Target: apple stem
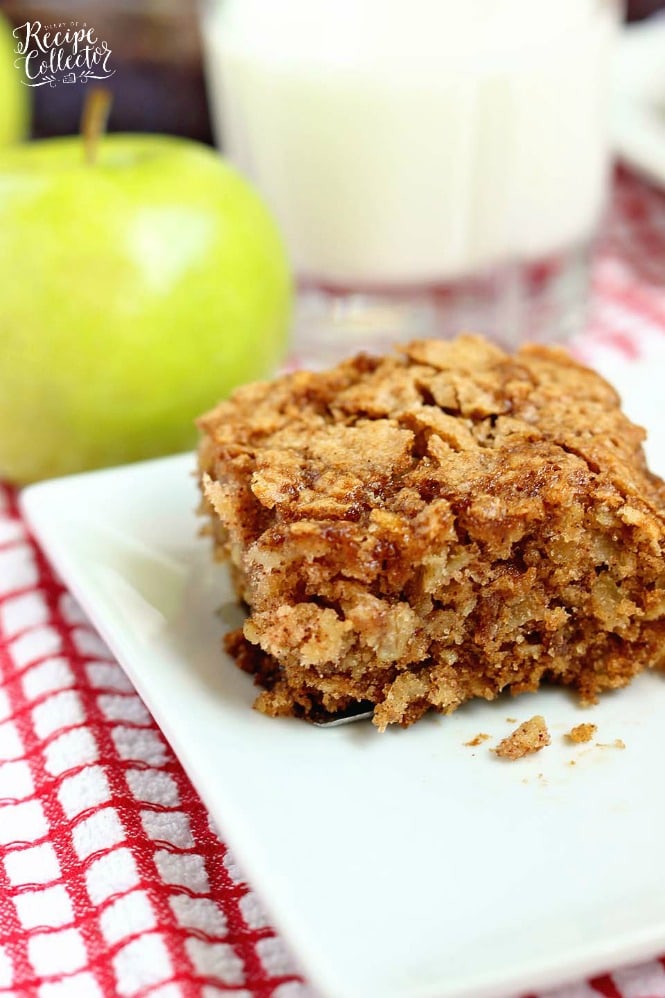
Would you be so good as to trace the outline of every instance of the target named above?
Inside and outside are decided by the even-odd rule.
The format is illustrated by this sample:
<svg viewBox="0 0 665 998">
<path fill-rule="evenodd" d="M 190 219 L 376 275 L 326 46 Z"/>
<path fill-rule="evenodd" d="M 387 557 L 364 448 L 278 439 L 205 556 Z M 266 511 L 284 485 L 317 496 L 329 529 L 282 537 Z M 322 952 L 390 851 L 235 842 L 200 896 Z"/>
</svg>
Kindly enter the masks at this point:
<svg viewBox="0 0 665 998">
<path fill-rule="evenodd" d="M 81 133 L 83 138 L 86 164 L 94 165 L 97 159 L 100 139 L 105 133 L 113 99 L 110 91 L 104 88 L 94 88 L 86 96 L 81 119 Z"/>
</svg>

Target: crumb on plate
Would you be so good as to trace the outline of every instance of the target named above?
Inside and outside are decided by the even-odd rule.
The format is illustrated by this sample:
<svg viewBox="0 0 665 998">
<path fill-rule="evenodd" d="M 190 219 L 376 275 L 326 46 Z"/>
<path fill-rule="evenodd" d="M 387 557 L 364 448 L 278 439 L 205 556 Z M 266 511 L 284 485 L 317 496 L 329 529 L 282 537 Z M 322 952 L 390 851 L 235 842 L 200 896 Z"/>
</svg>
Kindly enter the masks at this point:
<svg viewBox="0 0 665 998">
<path fill-rule="evenodd" d="M 566 737 L 573 743 L 582 743 L 589 742 L 597 732 L 597 725 L 590 723 L 582 723 L 575 726 L 568 732 Z"/>
<path fill-rule="evenodd" d="M 493 750 L 497 756 L 511 761 L 538 751 L 550 743 L 550 738 L 546 723 L 542 715 L 535 715 L 523 723 L 509 735 L 501 741 L 497 747 Z"/>
<path fill-rule="evenodd" d="M 480 732 L 475 737 L 468 741 L 464 743 L 465 746 L 474 747 L 479 745 L 486 740 L 490 739 L 490 735 L 486 733 Z"/>
</svg>

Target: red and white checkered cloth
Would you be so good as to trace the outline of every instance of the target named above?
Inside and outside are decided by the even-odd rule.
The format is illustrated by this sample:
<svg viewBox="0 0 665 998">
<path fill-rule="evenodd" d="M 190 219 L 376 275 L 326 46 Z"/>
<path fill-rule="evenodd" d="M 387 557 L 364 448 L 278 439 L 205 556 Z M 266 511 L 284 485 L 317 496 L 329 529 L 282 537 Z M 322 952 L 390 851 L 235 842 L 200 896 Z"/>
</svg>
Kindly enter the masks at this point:
<svg viewBox="0 0 665 998">
<path fill-rule="evenodd" d="M 12 490 L 0 486 L 0 994 L 46 998 L 85 998 L 123 996 L 162 998 L 230 996 L 250 998 L 303 998 L 314 993 L 298 975 L 293 960 L 264 915 L 259 900 L 243 878 L 168 744 L 117 664 L 55 575 L 22 523 Z M 596 267 L 594 308 L 590 329 L 575 345 L 586 360 L 619 356 L 636 365 L 657 351 L 665 358 L 665 195 L 624 174 L 617 182 L 614 213 Z M 548 998 L 665 998 L 665 958 L 553 992 Z"/>
</svg>

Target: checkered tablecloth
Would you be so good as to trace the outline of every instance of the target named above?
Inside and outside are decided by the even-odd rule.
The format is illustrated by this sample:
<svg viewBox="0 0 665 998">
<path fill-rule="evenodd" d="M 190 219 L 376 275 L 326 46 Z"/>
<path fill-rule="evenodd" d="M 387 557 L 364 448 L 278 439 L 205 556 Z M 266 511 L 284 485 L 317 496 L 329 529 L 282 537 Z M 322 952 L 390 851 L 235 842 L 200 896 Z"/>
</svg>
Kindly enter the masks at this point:
<svg viewBox="0 0 665 998">
<path fill-rule="evenodd" d="M 20 519 L 14 491 L 0 485 L 0 994 L 46 998 L 238 996 L 249 998 L 313 998 L 314 992 L 299 976 L 294 961 L 263 912 L 259 898 L 244 879 L 166 741 L 118 665 L 52 571 Z M 596 263 L 594 305 L 589 329 L 574 345 L 586 360 L 621 358 L 624 364 L 665 363 L 665 196 L 629 175 L 618 176 L 613 213 Z M 552 992 L 549 998 L 665 998 L 665 957 L 631 969 L 609 970 L 605 976 Z"/>
</svg>

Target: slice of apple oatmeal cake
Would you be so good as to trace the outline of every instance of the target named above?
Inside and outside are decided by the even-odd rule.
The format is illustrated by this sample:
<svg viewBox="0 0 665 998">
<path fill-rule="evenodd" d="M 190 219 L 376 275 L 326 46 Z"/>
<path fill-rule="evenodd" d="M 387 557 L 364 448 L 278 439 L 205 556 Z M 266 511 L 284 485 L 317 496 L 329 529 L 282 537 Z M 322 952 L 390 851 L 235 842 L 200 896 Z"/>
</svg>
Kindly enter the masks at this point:
<svg viewBox="0 0 665 998">
<path fill-rule="evenodd" d="M 417 341 L 384 358 L 361 355 L 323 372 L 298 372 L 244 387 L 200 419 L 199 464 L 204 507 L 218 556 L 229 560 L 238 594 L 250 610 L 243 629 L 228 636 L 226 647 L 263 688 L 255 706 L 267 714 L 323 718 L 363 701 L 373 705 L 375 725 L 410 724 L 431 708 L 447 714 L 472 697 L 494 698 L 499 692 L 535 690 L 543 679 L 574 686 L 587 703 L 603 690 L 623 686 L 640 670 L 665 663 L 665 484 L 647 469 L 642 448 L 644 433 L 622 414 L 617 393 L 597 374 L 579 365 L 562 350 L 528 345 L 512 357 L 479 337 L 463 336 L 454 341 Z"/>
</svg>

